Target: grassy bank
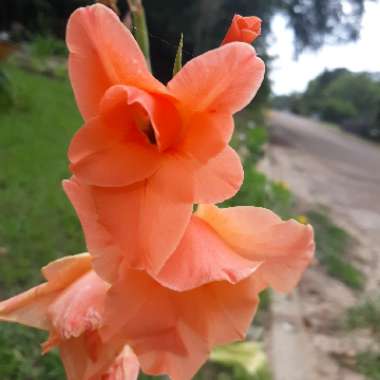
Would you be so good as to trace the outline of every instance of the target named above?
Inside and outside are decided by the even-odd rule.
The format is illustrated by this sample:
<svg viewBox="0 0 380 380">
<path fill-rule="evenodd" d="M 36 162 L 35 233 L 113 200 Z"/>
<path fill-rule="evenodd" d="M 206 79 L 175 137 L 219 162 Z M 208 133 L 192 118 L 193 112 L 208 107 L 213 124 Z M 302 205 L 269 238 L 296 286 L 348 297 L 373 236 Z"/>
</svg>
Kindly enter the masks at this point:
<svg viewBox="0 0 380 380">
<path fill-rule="evenodd" d="M 67 253 L 77 253 L 84 249 L 80 228 L 74 213 L 60 186 L 61 179 L 68 177 L 66 154 L 67 146 L 74 131 L 80 126 L 81 120 L 75 106 L 68 81 L 50 79 L 37 75 L 28 73 L 12 67 L 6 67 L 5 71 L 10 79 L 15 96 L 15 107 L 0 110 L 0 211 L 0 299 L 5 298 L 40 282 L 39 268 L 48 262 Z M 16 325 L 0 324 L 0 380 L 23 380 L 34 379 L 55 380 L 65 378 L 56 354 L 40 357 L 40 346 L 44 334 Z"/>
</svg>

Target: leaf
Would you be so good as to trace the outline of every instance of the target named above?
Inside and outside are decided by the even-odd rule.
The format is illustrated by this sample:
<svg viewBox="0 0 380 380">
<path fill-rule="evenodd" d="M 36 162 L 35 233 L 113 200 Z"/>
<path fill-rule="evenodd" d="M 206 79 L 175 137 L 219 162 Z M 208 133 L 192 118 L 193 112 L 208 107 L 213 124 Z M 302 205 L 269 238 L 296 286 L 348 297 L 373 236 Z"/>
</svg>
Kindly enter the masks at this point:
<svg viewBox="0 0 380 380">
<path fill-rule="evenodd" d="M 181 35 L 177 51 L 174 64 L 173 71 L 173 76 L 178 73 L 181 69 L 182 68 L 183 50 L 183 33 L 181 33 Z"/>
</svg>

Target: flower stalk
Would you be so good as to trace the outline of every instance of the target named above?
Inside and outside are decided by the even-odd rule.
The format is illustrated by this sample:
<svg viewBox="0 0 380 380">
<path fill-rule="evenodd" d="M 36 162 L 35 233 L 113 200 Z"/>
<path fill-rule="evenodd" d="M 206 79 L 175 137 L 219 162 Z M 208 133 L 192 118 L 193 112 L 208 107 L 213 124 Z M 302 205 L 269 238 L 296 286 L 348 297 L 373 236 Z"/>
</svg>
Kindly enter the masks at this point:
<svg viewBox="0 0 380 380">
<path fill-rule="evenodd" d="M 150 54 L 150 49 L 148 31 L 146 20 L 145 12 L 144 8 L 142 4 L 142 0 L 127 0 L 128 5 L 132 16 L 133 26 L 133 32 L 134 36 L 140 47 L 146 59 L 149 69 L 151 69 Z"/>
</svg>

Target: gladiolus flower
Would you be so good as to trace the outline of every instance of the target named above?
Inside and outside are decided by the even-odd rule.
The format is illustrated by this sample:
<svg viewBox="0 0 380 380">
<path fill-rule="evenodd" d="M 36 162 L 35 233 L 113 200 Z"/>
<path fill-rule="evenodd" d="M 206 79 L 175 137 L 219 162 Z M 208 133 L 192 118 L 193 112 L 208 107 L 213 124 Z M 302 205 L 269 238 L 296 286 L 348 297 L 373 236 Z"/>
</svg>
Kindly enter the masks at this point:
<svg viewBox="0 0 380 380">
<path fill-rule="evenodd" d="M 190 61 L 165 87 L 150 74 L 141 51 L 130 33 L 112 11 L 99 4 L 77 10 L 70 18 L 67 31 L 67 41 L 70 53 L 69 64 L 70 76 L 78 106 L 86 123 L 74 137 L 69 149 L 70 168 L 78 182 L 91 188 L 91 202 L 102 209 L 101 224 L 112 225 L 112 233 L 117 235 L 124 253 L 119 257 L 127 261 L 129 266 L 157 273 L 175 249 L 189 222 L 194 203 L 218 203 L 234 195 L 240 187 L 243 177 L 241 163 L 235 151 L 228 146 L 234 126 L 232 115 L 248 104 L 257 92 L 264 76 L 264 64 L 256 55 L 254 49 L 246 43 L 235 42 L 208 52 Z M 100 252 L 94 244 L 90 252 L 96 256 L 105 254 L 114 255 L 111 244 L 105 244 Z"/>
<path fill-rule="evenodd" d="M 261 19 L 257 17 L 253 16 L 249 17 L 244 17 L 240 15 L 235 15 L 223 41 L 222 45 L 237 41 L 244 42 L 250 44 L 254 42 L 256 38 L 260 36 L 261 32 Z"/>
<path fill-rule="evenodd" d="M 183 236 L 177 247 L 158 273 L 147 273 L 119 265 L 122 256 L 128 253 L 128 246 L 121 246 L 123 233 L 112 230 L 111 219 L 105 217 L 106 209 L 102 208 L 101 197 L 94 196 L 90 193 L 102 190 L 79 184 L 73 179 L 64 183 L 64 187 L 76 210 L 81 221 L 88 246 L 101 253 L 104 247 L 108 247 L 107 252 L 95 258 L 100 271 L 107 266 L 119 273 L 107 297 L 105 324 L 100 334 L 105 341 L 117 337 L 130 345 L 137 356 L 144 372 L 154 375 L 167 373 L 175 380 L 190 379 L 207 358 L 210 350 L 216 345 L 243 339 L 257 306 L 257 293 L 269 286 L 281 292 L 291 291 L 314 255 L 313 231 L 311 227 L 300 224 L 293 220 L 283 221 L 269 210 L 252 207 L 236 207 L 222 209 L 212 205 L 200 205 L 192 216 Z M 128 209 L 118 208 L 117 212 L 128 213 Z M 99 200 L 98 204 L 93 203 L 94 198 Z"/>
<path fill-rule="evenodd" d="M 47 282 L 0 303 L 0 320 L 15 322 L 49 331 L 50 335 L 48 341 L 43 344 L 44 353 L 53 347 L 58 347 L 69 380 L 136 380 L 139 372 L 139 365 L 136 357 L 129 347 L 125 346 L 119 342 L 112 341 L 107 344 L 102 344 L 98 331 L 103 324 L 104 302 L 109 285 L 97 276 L 91 268 L 91 256 L 87 254 L 69 256 L 53 262 L 41 270 Z"/>
</svg>

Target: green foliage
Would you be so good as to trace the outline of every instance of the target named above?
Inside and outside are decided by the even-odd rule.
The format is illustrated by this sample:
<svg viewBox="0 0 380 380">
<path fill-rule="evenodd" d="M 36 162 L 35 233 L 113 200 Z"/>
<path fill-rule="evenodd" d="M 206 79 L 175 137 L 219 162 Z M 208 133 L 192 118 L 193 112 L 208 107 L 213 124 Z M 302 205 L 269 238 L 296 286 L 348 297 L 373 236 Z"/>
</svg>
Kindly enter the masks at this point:
<svg viewBox="0 0 380 380">
<path fill-rule="evenodd" d="M 346 100 L 338 98 L 333 97 L 329 97 L 324 100 L 322 115 L 323 119 L 335 123 L 341 123 L 343 120 L 356 118 L 358 117 L 358 113 L 356 109 L 352 103 Z"/>
<path fill-rule="evenodd" d="M 230 370 L 224 376 L 225 379 L 241 380 L 271 380 L 271 375 L 268 366 L 267 358 L 261 347 L 258 343 L 250 342 L 242 342 L 216 348 L 211 354 L 210 361 Z M 227 375 L 229 372 L 230 376 Z"/>
<path fill-rule="evenodd" d="M 361 271 L 351 264 L 347 255 L 347 252 L 353 241 L 346 231 L 334 224 L 326 214 L 314 211 L 309 211 L 307 216 L 314 228 L 316 245 L 317 249 L 316 254 L 319 261 L 325 267 L 327 272 L 332 276 L 338 279 L 353 289 L 360 289 L 364 286 L 365 278 Z"/>
<path fill-rule="evenodd" d="M 345 323 L 346 327 L 350 329 L 365 328 L 370 328 L 374 334 L 377 334 L 380 338 L 380 297 L 373 297 L 367 299 L 360 304 L 349 309 L 348 309 Z"/>
<path fill-rule="evenodd" d="M 47 58 L 53 56 L 59 56 L 66 57 L 67 53 L 67 49 L 64 41 L 53 36 L 49 34 L 45 35 L 36 35 L 30 43 L 30 47 L 32 55 L 39 58 Z"/>
<path fill-rule="evenodd" d="M 248 130 L 247 133 L 247 137 L 245 143 L 250 155 L 250 159 L 254 162 L 258 162 L 264 155 L 264 147 L 268 140 L 268 133 L 266 127 L 256 127 Z"/>
<path fill-rule="evenodd" d="M 26 289 L 40 282 L 39 268 L 50 261 L 64 255 L 82 252 L 84 248 L 80 226 L 75 215 L 60 186 L 61 179 L 68 177 L 66 153 L 67 146 L 74 131 L 82 124 L 76 109 L 69 84 L 65 81 L 57 81 L 9 67 L 7 73 L 14 88 L 17 101 L 14 107 L 5 113 L 0 113 L 0 207 L 1 211 L 0 236 L 0 279 L 1 299 Z M 39 345 L 46 338 L 44 334 L 19 326 L 2 323 L 0 327 L 0 380 L 18 380 L 33 379 L 62 380 L 64 376 L 57 355 L 52 353 L 41 358 Z"/>
<path fill-rule="evenodd" d="M 0 68 L 0 111 L 2 110 L 6 110 L 11 106 L 13 105 L 14 101 L 13 91 L 10 80 L 9 79 L 5 72 L 3 71 L 1 67 Z"/>
<path fill-rule="evenodd" d="M 57 351 L 55 350 L 45 356 L 41 356 L 39 343 L 46 340 L 46 334 L 30 328 L 7 324 L 3 323 L 0 327 L 0 375 L 2 380 L 18 380 L 33 379 L 60 380 L 65 378 L 64 371 L 60 363 L 60 359 Z"/>
<path fill-rule="evenodd" d="M 263 311 L 269 311 L 270 305 L 272 300 L 271 299 L 271 294 L 269 290 L 267 289 L 266 289 L 259 294 L 260 302 L 260 310 Z"/>
<path fill-rule="evenodd" d="M 145 374 L 144 375 L 141 371 L 138 378 L 138 380 L 157 380 L 162 379 L 160 380 L 165 380 L 168 379 L 164 376 L 150 376 Z"/>
<path fill-rule="evenodd" d="M 366 376 L 370 380 L 380 380 L 380 354 L 373 352 L 363 352 L 358 354 L 356 358 L 356 366 L 357 370 Z"/>
</svg>

